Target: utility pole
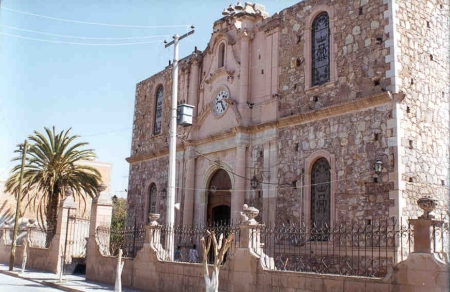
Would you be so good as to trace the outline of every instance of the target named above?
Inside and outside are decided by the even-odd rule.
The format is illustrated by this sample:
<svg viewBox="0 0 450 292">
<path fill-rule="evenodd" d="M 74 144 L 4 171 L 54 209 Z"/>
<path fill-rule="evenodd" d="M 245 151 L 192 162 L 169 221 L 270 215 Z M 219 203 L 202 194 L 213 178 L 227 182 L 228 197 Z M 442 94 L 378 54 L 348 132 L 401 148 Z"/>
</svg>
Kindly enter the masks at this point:
<svg viewBox="0 0 450 292">
<path fill-rule="evenodd" d="M 167 202 L 167 212 L 166 223 L 169 228 L 168 236 L 166 238 L 166 249 L 168 252 L 168 259 L 173 261 L 174 253 L 174 241 L 173 226 L 175 219 L 174 213 L 175 197 L 175 188 L 176 144 L 177 118 L 177 100 L 178 78 L 178 42 L 184 38 L 194 33 L 194 26 L 191 26 L 191 31 L 179 37 L 177 33 L 173 37 L 174 40 L 166 44 L 164 48 L 174 45 L 174 55 L 172 69 L 172 98 L 171 109 L 170 132 L 169 157 L 168 189 Z"/>
<path fill-rule="evenodd" d="M 26 139 L 23 145 L 23 150 L 22 148 L 22 144 L 20 147 L 22 151 L 22 161 L 20 174 L 19 181 L 19 189 L 17 193 L 17 200 L 15 218 L 15 222 L 13 234 L 13 238 L 12 242 L 10 259 L 9 266 L 9 271 L 13 271 L 14 263 L 15 259 L 16 245 L 18 230 L 19 224 L 19 220 L 21 205 L 21 197 L 23 178 L 24 167 L 26 158 L 26 154 L 28 145 L 28 141 Z"/>
</svg>

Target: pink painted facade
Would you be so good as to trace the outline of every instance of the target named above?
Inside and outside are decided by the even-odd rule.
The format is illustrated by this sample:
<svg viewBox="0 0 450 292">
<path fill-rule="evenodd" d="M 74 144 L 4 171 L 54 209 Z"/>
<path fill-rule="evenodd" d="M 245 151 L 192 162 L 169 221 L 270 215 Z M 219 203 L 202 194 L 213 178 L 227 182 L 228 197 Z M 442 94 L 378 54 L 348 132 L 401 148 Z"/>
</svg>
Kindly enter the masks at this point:
<svg viewBox="0 0 450 292">
<path fill-rule="evenodd" d="M 400 1 L 399 5 L 387 0 L 317 1 L 305 0 L 270 17 L 259 4 L 247 4 L 214 22 L 212 37 L 204 50 L 197 50 L 180 61 L 178 102 L 195 106 L 193 126 L 178 128 L 176 195 L 176 222 L 188 225 L 224 220 L 239 220 L 239 212 L 245 202 L 261 210 L 258 221 L 276 223 L 311 223 L 321 221 L 333 225 L 342 220 L 370 221 L 390 217 L 415 216 L 419 210 L 411 201 L 425 193 L 441 199 L 440 211 L 448 209 L 449 142 L 448 83 L 432 76 L 433 87 L 438 88 L 434 93 L 418 87 L 411 88 L 408 74 L 414 74 L 415 83 L 430 89 L 431 85 L 424 73 L 434 65 L 425 62 L 405 73 L 403 62 L 412 63 L 417 46 L 407 43 L 405 28 L 419 25 L 406 11 L 407 1 Z M 150 207 L 161 216 L 161 222 L 165 222 L 167 185 L 169 124 L 171 96 L 171 65 L 162 71 L 137 84 L 131 156 L 127 159 L 130 165 L 128 225 L 145 224 Z M 435 17 L 435 31 L 420 31 L 440 58 L 442 66 L 434 69 L 436 73 L 449 77 L 448 53 L 439 49 L 439 41 L 448 48 L 448 41 L 438 40 L 435 34 L 447 34 L 445 16 L 449 13 L 436 0 L 428 8 L 415 6 L 420 19 L 428 17 L 419 11 L 429 9 Z M 414 146 L 422 130 L 419 121 L 427 124 L 427 139 Z M 429 96 L 436 106 L 422 108 L 423 100 L 417 96 Z M 446 159 L 443 165 L 436 160 L 437 153 Z M 431 170 L 426 175 L 416 174 L 421 168 Z M 381 171 L 374 171 L 376 162 L 382 162 Z M 429 119 L 430 115 L 440 116 L 441 120 Z M 421 48 L 428 45 L 420 42 L 416 45 Z M 444 135 L 432 135 L 438 130 Z"/>
</svg>

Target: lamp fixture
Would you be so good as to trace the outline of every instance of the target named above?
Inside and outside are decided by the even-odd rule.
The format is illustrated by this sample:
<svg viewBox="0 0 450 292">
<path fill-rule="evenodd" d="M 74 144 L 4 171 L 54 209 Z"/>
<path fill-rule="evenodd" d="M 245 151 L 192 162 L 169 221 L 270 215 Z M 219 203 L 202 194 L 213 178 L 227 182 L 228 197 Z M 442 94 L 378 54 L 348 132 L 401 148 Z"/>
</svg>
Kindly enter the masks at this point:
<svg viewBox="0 0 450 292">
<path fill-rule="evenodd" d="M 374 165 L 374 170 L 376 174 L 380 174 L 382 170 L 383 162 L 380 160 L 376 160 L 375 164 Z"/>
<path fill-rule="evenodd" d="M 164 198 L 165 198 L 167 194 L 167 190 L 165 188 L 161 190 L 161 197 Z"/>
<path fill-rule="evenodd" d="M 258 188 L 260 184 L 259 180 L 255 177 L 257 176 L 253 176 L 253 177 L 250 182 L 251 184 L 252 189 L 254 189 L 254 190 Z"/>
</svg>

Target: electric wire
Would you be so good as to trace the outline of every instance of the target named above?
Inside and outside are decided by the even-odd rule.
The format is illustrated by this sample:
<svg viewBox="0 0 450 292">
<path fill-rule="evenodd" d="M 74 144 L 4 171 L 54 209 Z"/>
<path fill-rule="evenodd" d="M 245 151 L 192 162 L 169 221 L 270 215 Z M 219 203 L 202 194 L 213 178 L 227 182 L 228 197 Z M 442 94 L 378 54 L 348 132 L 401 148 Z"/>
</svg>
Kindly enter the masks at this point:
<svg viewBox="0 0 450 292">
<path fill-rule="evenodd" d="M 157 28 L 167 28 L 184 27 L 188 27 L 191 25 L 182 24 L 184 25 L 157 25 L 153 26 L 139 25 L 132 25 L 116 24 L 96 22 L 84 21 L 74 20 L 49 16 L 38 14 L 20 10 L 10 8 L 3 6 L 2 5 L 2 9 L 4 10 L 13 12 L 37 17 L 47 19 L 65 22 L 93 25 L 102 26 L 114 27 L 131 28 L 146 28 L 150 29 Z"/>
<path fill-rule="evenodd" d="M 34 30 L 24 29 L 16 27 L 4 25 L 0 25 L 0 28 L 4 28 L 21 31 L 28 32 L 45 35 L 52 36 L 67 38 L 81 39 L 86 40 L 132 40 L 139 39 L 158 38 L 158 37 L 165 38 L 171 35 L 153 35 L 137 37 L 126 37 L 122 38 L 104 37 L 89 37 L 79 36 L 67 35 L 50 33 Z"/>
<path fill-rule="evenodd" d="M 18 38 L 23 39 L 36 41 L 43 42 L 61 44 L 75 45 L 84 46 L 119 46 L 138 45 L 154 43 L 160 43 L 164 40 L 159 40 L 142 42 L 138 42 L 118 43 L 88 43 L 72 42 L 53 40 L 42 39 L 36 38 L 27 37 L 19 35 L 11 34 L 0 31 L 0 35 L 4 35 Z"/>
<path fill-rule="evenodd" d="M 127 127 L 129 128 L 124 128 L 118 129 L 102 132 L 89 134 L 83 135 L 78 135 L 81 137 L 89 137 L 103 135 L 112 133 L 119 132 L 127 130 L 131 130 L 133 128 Z"/>
</svg>

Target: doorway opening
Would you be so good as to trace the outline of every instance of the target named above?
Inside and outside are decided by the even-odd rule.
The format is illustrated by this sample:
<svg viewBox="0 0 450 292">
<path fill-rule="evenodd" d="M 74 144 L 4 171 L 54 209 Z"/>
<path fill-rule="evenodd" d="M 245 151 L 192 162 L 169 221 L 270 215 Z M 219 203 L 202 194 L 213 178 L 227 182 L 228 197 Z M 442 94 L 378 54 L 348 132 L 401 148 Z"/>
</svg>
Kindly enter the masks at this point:
<svg viewBox="0 0 450 292">
<path fill-rule="evenodd" d="M 227 172 L 222 169 L 218 169 L 212 176 L 208 185 L 208 194 L 207 217 L 207 223 L 210 225 L 227 225 L 230 223 L 231 213 L 231 180 Z"/>
</svg>

